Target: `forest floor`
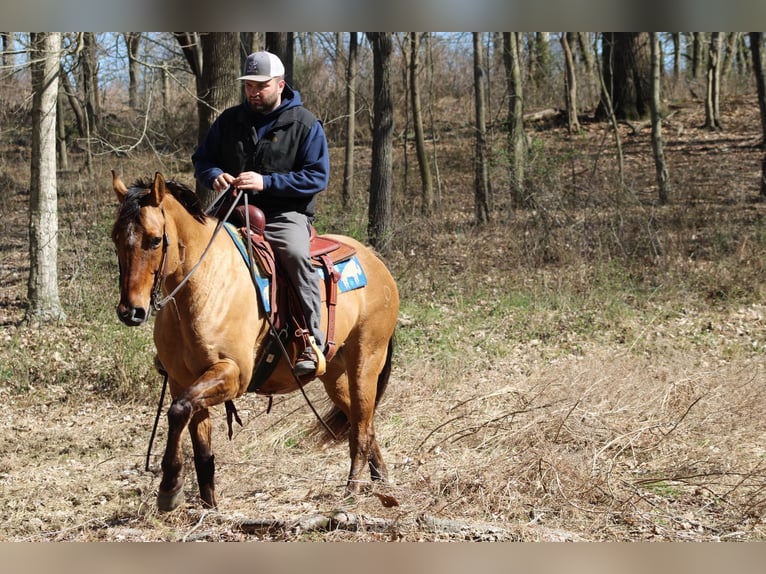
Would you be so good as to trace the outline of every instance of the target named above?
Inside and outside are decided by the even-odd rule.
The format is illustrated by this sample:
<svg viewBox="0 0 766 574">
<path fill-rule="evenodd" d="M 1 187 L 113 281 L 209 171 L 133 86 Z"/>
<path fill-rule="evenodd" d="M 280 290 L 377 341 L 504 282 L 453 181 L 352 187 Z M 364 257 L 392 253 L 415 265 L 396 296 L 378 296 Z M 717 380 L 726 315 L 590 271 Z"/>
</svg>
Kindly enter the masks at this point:
<svg viewBox="0 0 766 574">
<path fill-rule="evenodd" d="M 96 160 L 96 190 L 63 177 L 59 195 L 63 246 L 60 279 L 67 321 L 39 328 L 23 324 L 28 266 L 26 161 L 23 150 L 3 150 L 6 194 L 0 199 L 0 400 L 4 406 L 0 430 L 0 536 L 1 541 L 749 541 L 766 539 L 766 382 L 763 357 L 766 344 L 765 206 L 757 200 L 761 166 L 760 121 L 754 99 L 744 98 L 723 107 L 724 130 L 703 130 L 700 102 L 681 108 L 666 124 L 667 155 L 676 192 L 672 206 L 658 207 L 648 128 L 637 134 L 621 125 L 629 200 L 618 205 L 592 193 L 601 177 L 614 177 L 613 146 L 603 124 L 589 123 L 575 140 L 556 127 L 533 131 L 534 142 L 550 161 L 571 166 L 563 180 L 588 181 L 589 188 L 547 185 L 551 163 L 538 166 L 539 206 L 525 212 L 499 207 L 499 216 L 483 229 L 472 225 L 472 171 L 443 164 L 445 210 L 430 223 L 403 215 L 393 253 L 387 259 L 401 290 L 400 342 L 389 387 L 378 409 L 376 431 L 391 474 L 389 483 L 368 485 L 355 499 L 343 499 L 349 451 L 345 442 L 324 444 L 308 431 L 316 422 L 300 393 L 276 399 L 269 413 L 265 398 L 246 395 L 236 402 L 243 424 L 228 441 L 223 407 L 213 409 L 218 509 L 201 508 L 186 438 L 186 503 L 171 513 L 156 511 L 159 457 L 164 445 L 165 420 L 162 416 L 147 473 L 144 466 L 161 380 L 151 369 L 151 328 L 129 329 L 119 324 L 112 310 L 117 301 L 116 268 L 109 236 L 113 208 L 102 209 L 92 203 L 112 204 L 108 157 Z M 320 383 L 308 386 L 311 401 L 323 405 Z"/>
</svg>

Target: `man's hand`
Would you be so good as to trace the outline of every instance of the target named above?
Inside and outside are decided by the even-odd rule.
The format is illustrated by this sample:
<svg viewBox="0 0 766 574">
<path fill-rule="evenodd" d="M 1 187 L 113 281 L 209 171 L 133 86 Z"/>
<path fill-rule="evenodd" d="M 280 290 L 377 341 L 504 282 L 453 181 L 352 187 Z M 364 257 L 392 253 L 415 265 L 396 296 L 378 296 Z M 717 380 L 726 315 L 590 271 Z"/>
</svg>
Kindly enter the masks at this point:
<svg viewBox="0 0 766 574">
<path fill-rule="evenodd" d="M 213 182 L 213 190 L 219 193 L 224 191 L 230 187 L 235 178 L 227 173 L 221 173 Z"/>
<path fill-rule="evenodd" d="M 231 181 L 231 185 L 239 189 L 251 190 L 257 192 L 263 191 L 263 176 L 256 172 L 249 171 L 247 172 L 243 172 L 236 178 Z"/>
</svg>

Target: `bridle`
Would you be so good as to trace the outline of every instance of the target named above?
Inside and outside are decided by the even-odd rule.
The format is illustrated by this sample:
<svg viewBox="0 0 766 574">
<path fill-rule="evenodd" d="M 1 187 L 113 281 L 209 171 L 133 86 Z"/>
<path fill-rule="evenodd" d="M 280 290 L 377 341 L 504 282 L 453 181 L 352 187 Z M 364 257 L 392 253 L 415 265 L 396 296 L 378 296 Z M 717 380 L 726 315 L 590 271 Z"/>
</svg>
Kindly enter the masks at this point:
<svg viewBox="0 0 766 574">
<path fill-rule="evenodd" d="M 163 218 L 162 249 L 160 264 L 154 275 L 154 279 L 150 299 L 150 305 L 158 313 L 167 302 L 163 300 L 158 300 L 162 295 L 162 289 L 164 281 L 167 276 L 167 269 L 168 261 L 167 252 L 170 241 L 166 229 L 166 217 L 164 207 L 160 207 Z"/>
</svg>

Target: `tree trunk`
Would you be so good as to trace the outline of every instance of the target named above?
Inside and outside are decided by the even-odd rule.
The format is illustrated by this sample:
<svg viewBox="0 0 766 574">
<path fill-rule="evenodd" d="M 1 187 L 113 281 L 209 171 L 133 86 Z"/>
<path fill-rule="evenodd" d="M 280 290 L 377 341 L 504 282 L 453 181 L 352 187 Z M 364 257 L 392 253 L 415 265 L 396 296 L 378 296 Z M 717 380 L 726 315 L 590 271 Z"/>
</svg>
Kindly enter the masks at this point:
<svg viewBox="0 0 766 574">
<path fill-rule="evenodd" d="M 523 97 L 521 79 L 521 68 L 518 50 L 518 32 L 504 32 L 504 59 L 506 75 L 508 85 L 509 101 L 508 117 L 511 172 L 511 186 L 514 205 L 518 207 L 525 207 L 532 204 L 532 198 L 527 195 L 524 185 L 525 181 L 526 139 L 524 132 L 523 115 Z"/>
<path fill-rule="evenodd" d="M 33 99 L 32 151 L 30 193 L 29 245 L 30 267 L 28 282 L 28 306 L 25 320 L 30 323 L 42 323 L 61 320 L 66 317 L 60 305 L 57 282 L 57 252 L 58 240 L 56 154 L 56 109 L 60 63 L 61 33 L 31 33 L 33 55 L 31 59 Z"/>
<path fill-rule="evenodd" d="M 195 76 L 196 82 L 198 118 L 198 142 L 202 142 L 216 117 L 226 108 L 237 104 L 241 97 L 240 85 L 234 80 L 240 75 L 239 58 L 239 35 L 235 32 L 214 32 L 201 34 L 197 37 L 186 33 L 176 33 L 176 37 Z M 196 190 L 206 204 L 210 204 L 215 197 L 215 193 L 198 184 Z"/>
<path fill-rule="evenodd" d="M 487 162 L 487 151 L 486 130 L 484 72 L 482 65 L 483 53 L 481 33 L 473 32 L 474 69 L 475 134 L 475 150 L 474 167 L 475 171 L 474 184 L 474 196 L 475 220 L 478 225 L 482 225 L 490 221 L 489 196 L 489 180 Z"/>
<path fill-rule="evenodd" d="M 128 53 L 129 90 L 129 107 L 136 111 L 139 107 L 138 87 L 139 81 L 139 63 L 138 54 L 140 46 L 141 36 L 141 32 L 129 32 L 124 34 L 125 41 Z"/>
<path fill-rule="evenodd" d="M 410 83 L 412 106 L 413 121 L 415 134 L 416 148 L 421 180 L 422 200 L 421 213 L 427 216 L 432 214 L 434 201 L 431 173 L 426 151 L 422 115 L 418 75 L 419 37 L 419 32 L 410 32 L 410 39 L 411 50 L 410 55 Z"/>
<path fill-rule="evenodd" d="M 358 32 L 350 32 L 348 59 L 346 74 L 346 104 L 347 112 L 344 175 L 341 200 L 344 208 L 348 207 L 354 190 L 354 168 L 356 101 L 356 80 L 358 69 Z"/>
<path fill-rule="evenodd" d="M 372 155 L 368 228 L 368 237 L 372 246 L 385 255 L 389 252 L 391 245 L 392 217 L 393 131 L 393 108 L 391 76 L 392 32 L 371 32 L 367 34 L 373 49 L 373 95 L 374 105 Z"/>
<path fill-rule="evenodd" d="M 750 42 L 750 47 L 752 52 L 753 66 L 756 83 L 760 113 L 762 136 L 761 144 L 762 148 L 766 149 L 766 81 L 763 64 L 763 32 L 749 32 Z"/>
<path fill-rule="evenodd" d="M 297 84 L 295 84 L 294 71 L 294 36 L 292 32 L 267 32 L 265 39 L 265 49 L 277 55 L 281 60 L 285 69 L 285 80 L 291 87 L 298 88 Z"/>
<path fill-rule="evenodd" d="M 702 66 L 702 59 L 704 40 L 704 32 L 692 32 L 692 54 L 691 75 L 694 80 L 700 76 L 700 70 Z"/>
<path fill-rule="evenodd" d="M 69 79 L 67 72 L 62 68 L 59 75 L 63 91 L 66 96 L 74 115 L 78 131 L 80 137 L 85 138 L 88 132 L 86 122 L 85 114 Z"/>
<path fill-rule="evenodd" d="M 651 94 L 650 77 L 650 55 L 648 33 L 603 33 L 603 44 L 602 75 L 611 100 L 611 106 L 617 119 L 628 120 L 635 120 L 644 118 L 649 114 Z M 608 116 L 602 102 L 597 115 L 602 118 Z"/>
<path fill-rule="evenodd" d="M 705 109 L 706 117 L 704 127 L 713 130 L 717 130 L 721 128 L 719 107 L 720 87 L 720 71 L 721 39 L 720 32 L 712 32 L 709 44 L 709 53 L 706 77 L 706 88 Z"/>
<path fill-rule="evenodd" d="M 82 76 L 83 96 L 87 118 L 88 130 L 91 135 L 98 133 L 101 121 L 100 116 L 99 94 L 97 73 L 98 69 L 97 49 L 95 33 L 91 32 L 84 32 L 82 35 L 82 50 L 80 54 L 80 63 Z"/>
<path fill-rule="evenodd" d="M 659 42 L 657 33 L 651 32 L 650 36 L 652 83 L 651 116 L 652 133 L 651 137 L 659 192 L 659 202 L 664 205 L 671 201 L 671 188 L 669 180 L 668 171 L 664 155 L 661 125 L 662 120 L 661 113 L 661 69 L 662 65 Z"/>
<path fill-rule="evenodd" d="M 64 120 L 63 105 L 64 107 L 64 95 L 61 89 L 57 91 L 57 108 L 56 113 L 58 162 L 59 169 L 68 170 L 69 168 L 68 153 L 67 147 L 66 128 Z M 58 74 L 62 74 L 60 70 Z"/>
<path fill-rule="evenodd" d="M 761 122 L 762 136 L 760 144 L 762 149 L 766 150 L 766 81 L 764 77 L 763 58 L 763 32 L 750 32 L 749 34 L 754 73 L 756 81 Z M 766 199 L 766 151 L 762 160 L 762 168 L 759 194 L 761 199 Z"/>
<path fill-rule="evenodd" d="M 570 134 L 578 133 L 580 129 L 577 113 L 577 89 L 575 67 L 572 53 L 566 32 L 561 32 L 561 42 L 565 59 L 565 97 L 567 112 L 568 126 L 568 130 Z"/>
<path fill-rule="evenodd" d="M 432 159 L 436 181 L 436 191 L 434 203 L 437 210 L 441 205 L 441 179 L 439 173 L 438 148 L 437 143 L 439 137 L 438 128 L 434 119 L 433 109 L 434 95 L 434 70 L 433 45 L 431 33 L 426 31 L 426 64 L 428 72 L 428 86 L 429 94 L 428 101 L 429 121 L 432 145 Z"/>
</svg>

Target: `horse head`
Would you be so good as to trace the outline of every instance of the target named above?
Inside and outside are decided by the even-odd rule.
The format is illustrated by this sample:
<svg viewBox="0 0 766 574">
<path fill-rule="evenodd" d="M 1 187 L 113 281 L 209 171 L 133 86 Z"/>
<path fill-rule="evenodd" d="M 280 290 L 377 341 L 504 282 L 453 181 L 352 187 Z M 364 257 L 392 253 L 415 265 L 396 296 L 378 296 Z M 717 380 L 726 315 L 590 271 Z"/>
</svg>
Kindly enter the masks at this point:
<svg viewBox="0 0 766 574">
<path fill-rule="evenodd" d="M 139 183 L 129 189 L 112 170 L 114 191 L 120 204 L 118 216 L 112 231 L 112 238 L 116 248 L 120 274 L 120 299 L 117 308 L 117 315 L 122 322 L 129 326 L 136 326 L 148 321 L 154 299 L 160 291 L 163 278 L 166 273 L 168 240 L 165 214 L 162 205 L 166 190 L 164 177 L 157 171 L 151 185 Z"/>
</svg>

